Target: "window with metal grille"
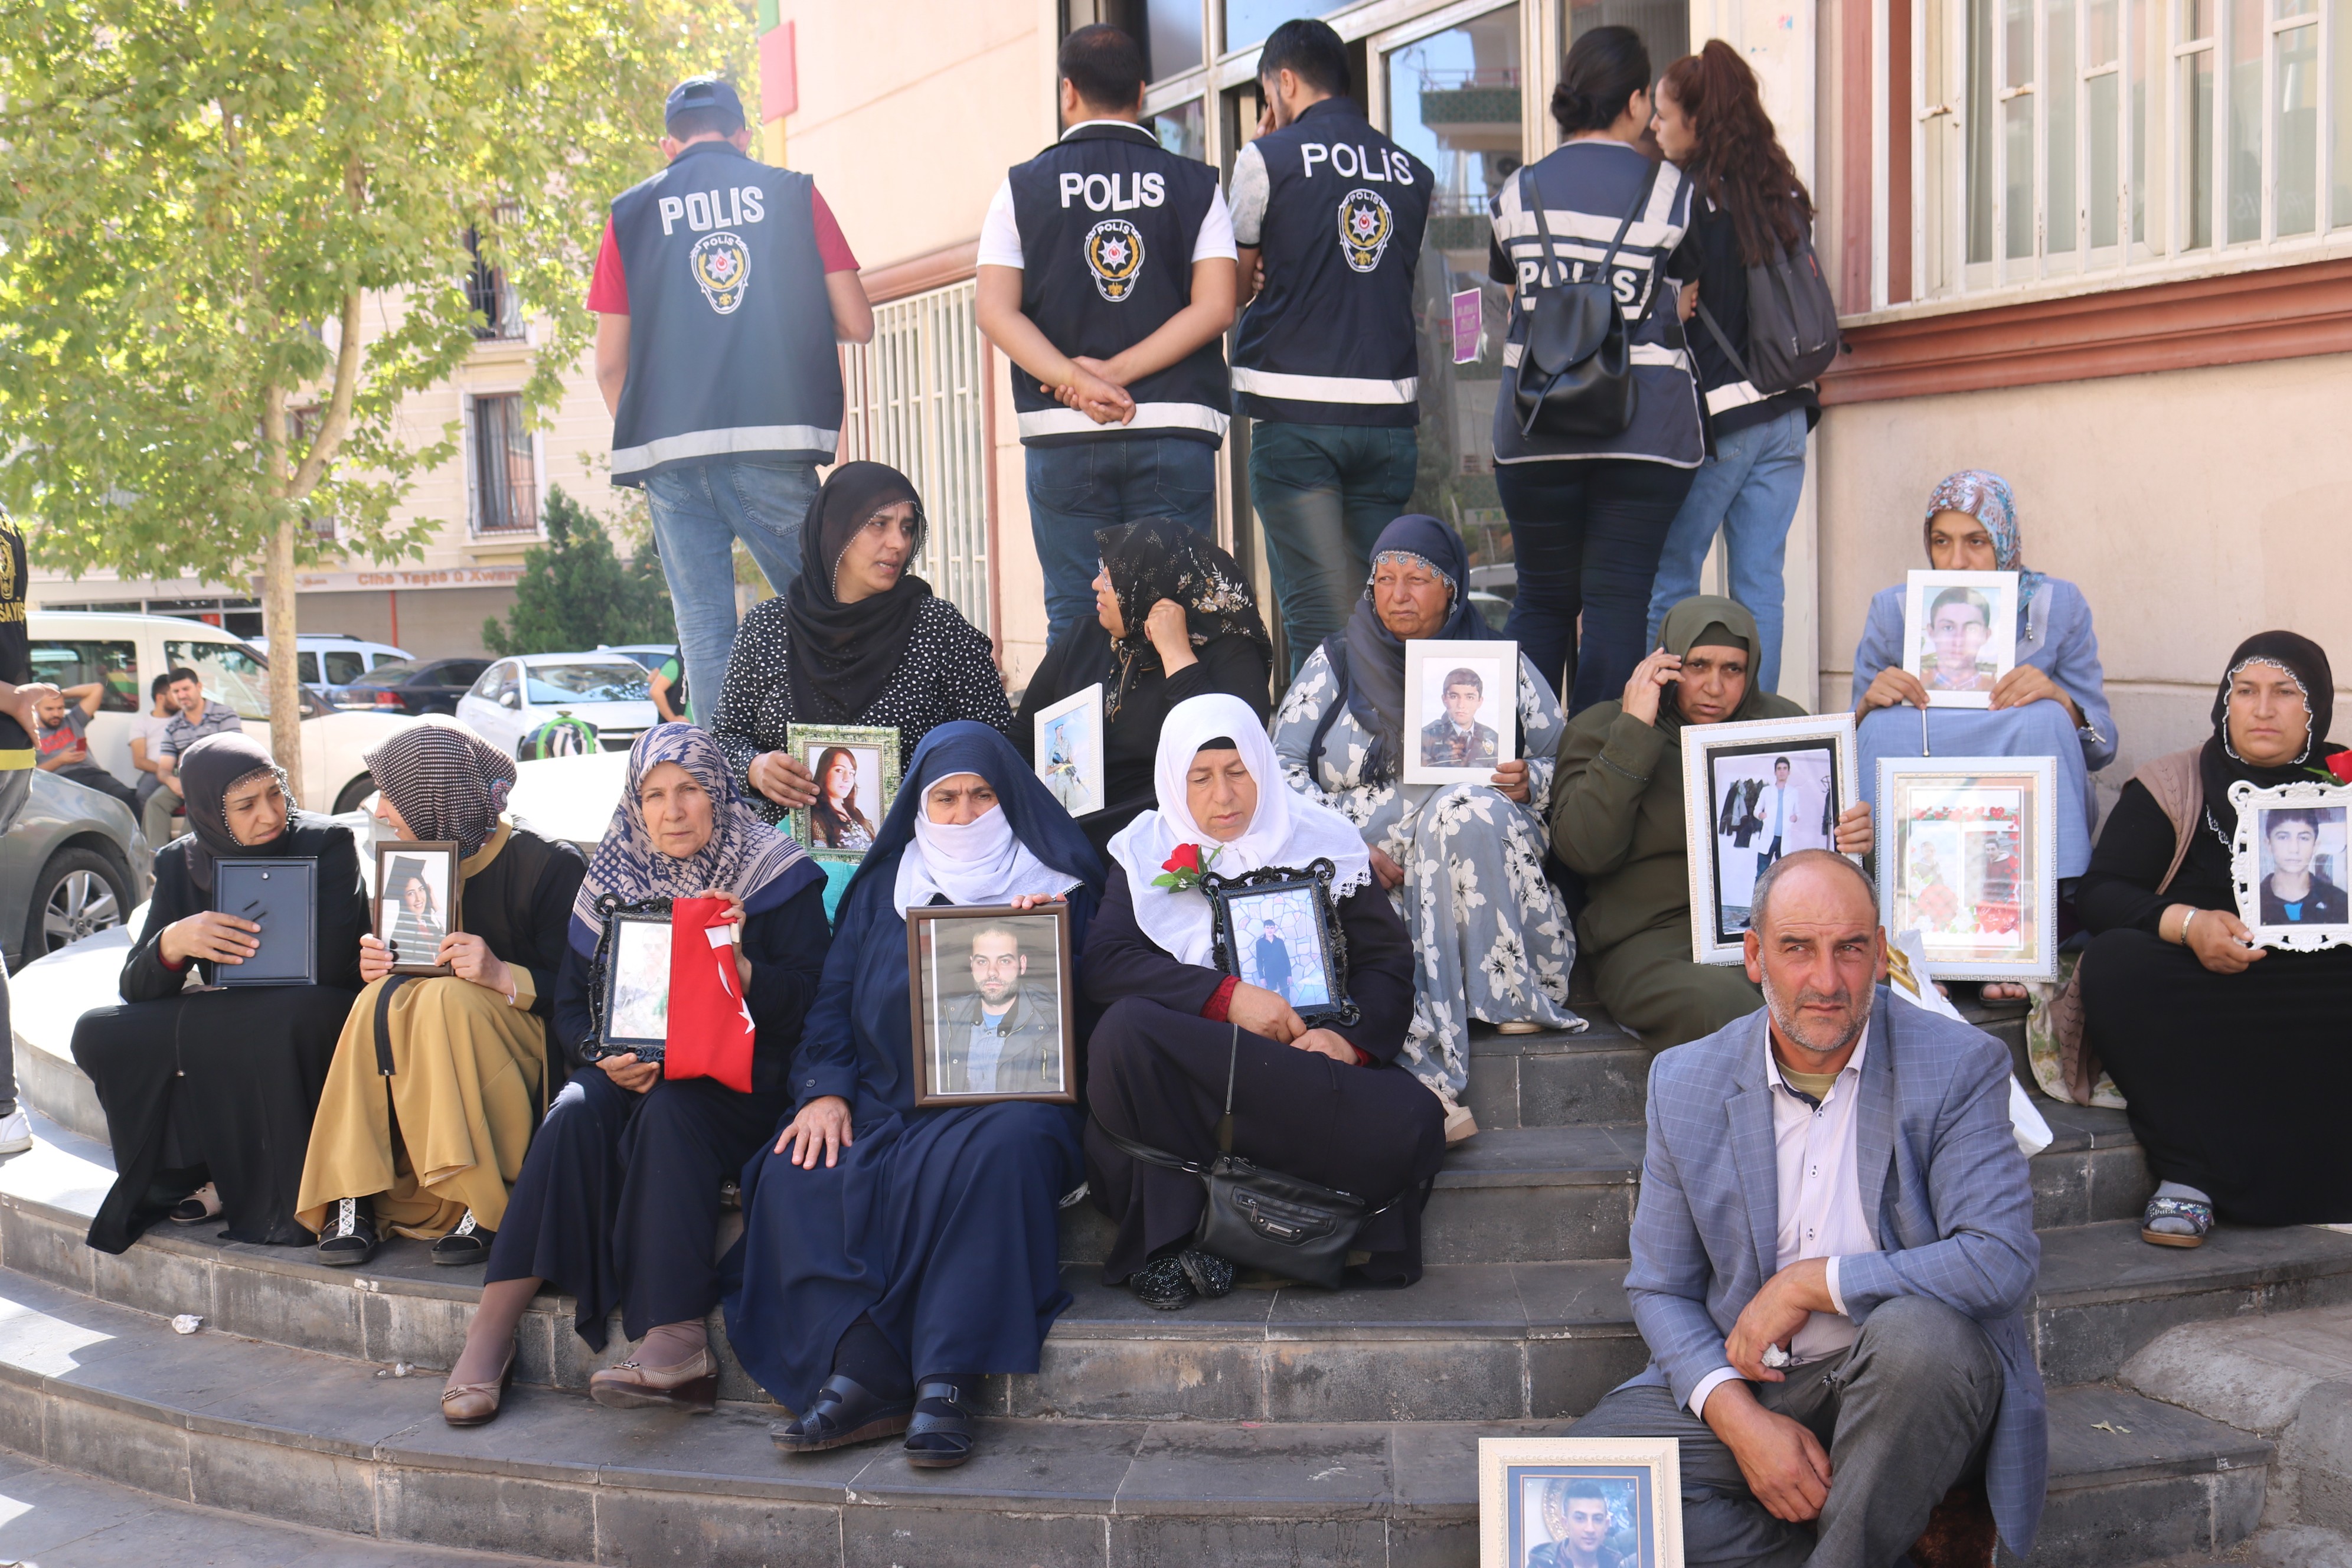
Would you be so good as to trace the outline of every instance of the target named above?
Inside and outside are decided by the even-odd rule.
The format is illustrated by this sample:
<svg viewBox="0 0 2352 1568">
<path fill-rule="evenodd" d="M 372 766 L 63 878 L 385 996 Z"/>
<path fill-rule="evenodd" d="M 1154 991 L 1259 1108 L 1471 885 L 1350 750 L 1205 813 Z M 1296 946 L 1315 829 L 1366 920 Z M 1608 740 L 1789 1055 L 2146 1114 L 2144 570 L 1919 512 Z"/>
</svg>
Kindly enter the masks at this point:
<svg viewBox="0 0 2352 1568">
<path fill-rule="evenodd" d="M 525 424 L 520 395 L 475 395 L 471 400 L 468 434 L 471 526 L 477 534 L 537 531 L 537 495 L 534 442 Z"/>
<path fill-rule="evenodd" d="M 2281 263 L 2339 251 L 2352 223 L 2352 0 L 1882 0 L 1909 12 L 1916 40 L 1909 60 L 1886 63 L 1911 75 L 1909 141 L 1915 210 L 1909 216 L 1916 243 L 1908 290 L 1896 279 L 1893 298 L 1948 298 L 2105 271 L 2127 281 L 2239 259 L 2248 266 Z"/>
<path fill-rule="evenodd" d="M 876 307 L 873 342 L 841 351 L 846 404 L 838 457 L 886 462 L 908 475 L 922 499 L 929 532 L 915 569 L 977 629 L 992 634 L 987 412 L 988 358 L 974 319 L 976 284 L 969 280 Z"/>
<path fill-rule="evenodd" d="M 466 278 L 467 301 L 479 319 L 472 328 L 477 340 L 518 340 L 525 335 L 517 294 L 503 271 L 489 265 L 482 257 L 478 232 L 469 228 L 463 238 L 472 262 Z"/>
</svg>

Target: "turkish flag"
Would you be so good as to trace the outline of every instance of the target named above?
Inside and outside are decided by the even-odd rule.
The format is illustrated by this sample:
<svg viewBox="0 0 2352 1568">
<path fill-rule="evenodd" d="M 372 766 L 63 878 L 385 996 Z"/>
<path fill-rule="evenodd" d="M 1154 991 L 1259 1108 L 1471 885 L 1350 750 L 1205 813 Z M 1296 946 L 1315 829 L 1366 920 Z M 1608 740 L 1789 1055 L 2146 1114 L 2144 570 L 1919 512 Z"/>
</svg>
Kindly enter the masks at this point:
<svg viewBox="0 0 2352 1568">
<path fill-rule="evenodd" d="M 668 1079 L 708 1077 L 745 1094 L 752 1090 L 751 1066 L 755 1030 L 737 970 L 736 926 L 728 920 L 730 901 L 719 898 L 690 898 L 673 900 L 669 999 L 664 1074 Z"/>
</svg>

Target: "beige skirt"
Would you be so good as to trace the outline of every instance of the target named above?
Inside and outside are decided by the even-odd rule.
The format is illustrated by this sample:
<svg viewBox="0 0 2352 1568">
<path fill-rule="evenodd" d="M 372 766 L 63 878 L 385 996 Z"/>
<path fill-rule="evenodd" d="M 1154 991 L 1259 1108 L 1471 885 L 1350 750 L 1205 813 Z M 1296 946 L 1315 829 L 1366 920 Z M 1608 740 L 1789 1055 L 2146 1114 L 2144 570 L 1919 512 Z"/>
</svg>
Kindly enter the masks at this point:
<svg viewBox="0 0 2352 1568">
<path fill-rule="evenodd" d="M 386 1029 L 394 1071 L 388 1079 L 379 1071 L 374 1023 L 383 980 L 368 985 L 352 1005 L 336 1049 L 315 1119 L 299 1192 L 298 1218 L 314 1232 L 322 1228 L 331 1205 L 342 1197 L 372 1197 L 381 1230 L 429 1240 L 453 1230 L 469 1208 L 482 1229 L 497 1230 L 541 1112 L 547 1029 L 541 1019 L 485 987 L 452 976 L 405 980 L 391 999 Z"/>
</svg>

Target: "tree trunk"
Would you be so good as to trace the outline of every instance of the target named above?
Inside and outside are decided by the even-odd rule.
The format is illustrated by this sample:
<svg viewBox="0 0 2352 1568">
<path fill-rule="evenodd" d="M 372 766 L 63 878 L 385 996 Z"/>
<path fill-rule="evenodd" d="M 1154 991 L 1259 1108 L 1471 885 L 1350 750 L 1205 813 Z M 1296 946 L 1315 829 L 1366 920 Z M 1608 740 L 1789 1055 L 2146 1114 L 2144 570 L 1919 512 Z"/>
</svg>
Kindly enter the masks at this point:
<svg viewBox="0 0 2352 1568">
<path fill-rule="evenodd" d="M 303 526 L 299 511 L 289 506 L 281 515 L 269 540 L 263 587 L 265 627 L 270 645 L 268 691 L 270 716 L 270 751 L 289 780 L 292 805 L 304 805 L 295 580 L 296 530 Z"/>
</svg>

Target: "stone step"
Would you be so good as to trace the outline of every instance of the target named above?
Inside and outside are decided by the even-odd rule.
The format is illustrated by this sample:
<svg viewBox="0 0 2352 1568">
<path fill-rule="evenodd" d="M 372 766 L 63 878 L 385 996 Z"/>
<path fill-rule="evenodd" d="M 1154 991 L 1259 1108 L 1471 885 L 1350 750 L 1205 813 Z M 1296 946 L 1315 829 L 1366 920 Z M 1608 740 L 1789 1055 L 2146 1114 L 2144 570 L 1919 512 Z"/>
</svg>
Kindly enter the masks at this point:
<svg viewBox="0 0 2352 1568">
<path fill-rule="evenodd" d="M 883 1563 L 1378 1563 L 1466 1568 L 1477 1561 L 1476 1443 L 1483 1436 L 1557 1434 L 1569 1423 L 1444 1421 L 1268 1424 L 996 1419 L 982 1423 L 980 1456 L 961 1470 L 915 1471 L 888 1442 L 789 1460 L 768 1443 L 761 1413 L 725 1405 L 712 1416 L 599 1410 L 577 1394 L 519 1386 L 493 1426 L 457 1431 L 438 1420 L 436 1379 L 391 1377 L 362 1363 L 210 1332 L 181 1337 L 155 1318 L 0 1269 L 0 1442 L 51 1465 L 178 1500 L 373 1539 L 606 1564 Z M 2058 1391 L 2052 1400 L 2052 1509 L 2033 1563 L 2105 1565 L 2232 1544 L 2259 1516 L 2270 1446 L 2136 1396 L 2101 1388 Z"/>
</svg>

